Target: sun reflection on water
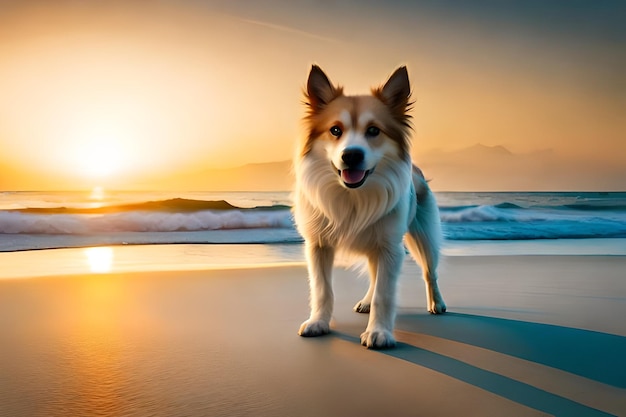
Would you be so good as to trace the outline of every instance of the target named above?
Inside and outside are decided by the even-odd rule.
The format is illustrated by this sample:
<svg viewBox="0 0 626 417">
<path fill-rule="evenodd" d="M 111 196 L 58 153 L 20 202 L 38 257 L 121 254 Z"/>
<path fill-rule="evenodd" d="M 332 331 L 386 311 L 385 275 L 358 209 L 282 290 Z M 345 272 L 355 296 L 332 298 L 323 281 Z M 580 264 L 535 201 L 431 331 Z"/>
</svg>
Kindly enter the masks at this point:
<svg viewBox="0 0 626 417">
<path fill-rule="evenodd" d="M 111 272 L 114 258 L 113 249 L 109 247 L 93 247 L 84 249 L 84 251 L 90 271 L 94 273 L 106 273 Z"/>
<path fill-rule="evenodd" d="M 104 188 L 100 186 L 95 186 L 91 191 L 91 193 L 89 197 L 91 200 L 95 200 L 100 201 L 104 200 L 105 196 L 105 192 Z"/>
</svg>

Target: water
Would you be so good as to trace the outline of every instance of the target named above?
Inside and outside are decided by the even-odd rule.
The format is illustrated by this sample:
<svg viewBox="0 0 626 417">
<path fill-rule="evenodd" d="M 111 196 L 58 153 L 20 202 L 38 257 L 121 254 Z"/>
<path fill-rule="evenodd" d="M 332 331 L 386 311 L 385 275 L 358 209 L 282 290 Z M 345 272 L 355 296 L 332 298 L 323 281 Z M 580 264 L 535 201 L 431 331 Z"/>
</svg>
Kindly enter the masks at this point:
<svg viewBox="0 0 626 417">
<path fill-rule="evenodd" d="M 160 244 L 294 244 L 302 241 L 294 226 L 290 210 L 291 200 L 288 192 L 248 192 L 226 193 L 202 192 L 113 192 L 96 189 L 89 193 L 73 192 L 0 192 L 0 251 L 7 251 L 113 245 Z M 476 193 L 437 193 L 446 243 L 445 247 L 454 254 L 491 252 L 505 249 L 506 253 L 516 253 L 516 246 L 524 253 L 540 253 L 547 248 L 558 248 L 553 242 L 566 242 L 571 247 L 577 246 L 576 254 L 601 252 L 610 254 L 626 252 L 626 193 L 572 192 L 534 193 Z"/>
<path fill-rule="evenodd" d="M 451 240 L 513 240 L 611 238 L 626 238 L 626 193 L 568 193 L 443 193 L 439 198 L 440 209 L 446 237 Z"/>
</svg>

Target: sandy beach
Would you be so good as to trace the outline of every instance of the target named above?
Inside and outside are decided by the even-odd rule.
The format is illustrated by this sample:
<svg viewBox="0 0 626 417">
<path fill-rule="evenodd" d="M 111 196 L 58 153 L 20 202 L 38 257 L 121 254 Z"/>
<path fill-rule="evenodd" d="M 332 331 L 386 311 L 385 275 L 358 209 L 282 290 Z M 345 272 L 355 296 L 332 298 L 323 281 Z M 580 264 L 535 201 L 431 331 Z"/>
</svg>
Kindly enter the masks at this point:
<svg viewBox="0 0 626 417">
<path fill-rule="evenodd" d="M 587 416 L 626 415 L 626 256 L 445 256 L 440 269 L 440 285 L 450 311 L 442 316 L 428 316 L 418 268 L 407 260 L 401 280 L 396 335 L 400 345 L 392 351 L 369 351 L 358 343 L 368 317 L 350 311 L 368 284 L 353 271 L 337 268 L 335 272 L 336 303 L 332 334 L 319 338 L 301 338 L 295 333 L 308 312 L 306 269 L 302 264 L 218 269 L 180 267 L 181 271 L 139 267 L 136 271 L 100 273 L 66 273 L 0 278 L 0 416 L 484 416 Z M 32 255 L 40 265 L 53 265 L 59 251 L 43 251 Z M 20 254 L 2 254 L 5 260 Z"/>
</svg>

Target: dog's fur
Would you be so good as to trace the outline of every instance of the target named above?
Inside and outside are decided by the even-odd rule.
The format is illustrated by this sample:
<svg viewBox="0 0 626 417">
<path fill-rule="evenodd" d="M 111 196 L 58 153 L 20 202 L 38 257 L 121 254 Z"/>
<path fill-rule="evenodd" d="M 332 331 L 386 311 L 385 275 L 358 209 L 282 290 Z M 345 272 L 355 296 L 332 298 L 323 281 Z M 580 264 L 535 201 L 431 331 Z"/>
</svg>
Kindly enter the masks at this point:
<svg viewBox="0 0 626 417">
<path fill-rule="evenodd" d="M 428 311 L 434 314 L 445 313 L 446 307 L 437 285 L 437 267 L 441 236 L 439 214 L 435 199 L 419 169 L 411 164 L 409 130 L 410 87 L 406 67 L 399 67 L 383 86 L 372 90 L 372 95 L 345 96 L 341 87 L 334 86 L 318 65 L 310 69 L 305 95 L 308 113 L 305 119 L 307 133 L 298 151 L 295 162 L 296 183 L 294 215 L 298 229 L 304 238 L 309 272 L 311 317 L 300 326 L 300 336 L 318 336 L 328 333 L 334 301 L 331 276 L 335 254 L 339 251 L 363 255 L 367 258 L 371 284 L 364 297 L 353 309 L 360 313 L 370 313 L 368 325 L 361 337 L 361 343 L 369 348 L 379 349 L 395 346 L 394 332 L 396 285 L 405 253 L 403 239 L 410 252 L 421 266 L 426 287 Z"/>
</svg>

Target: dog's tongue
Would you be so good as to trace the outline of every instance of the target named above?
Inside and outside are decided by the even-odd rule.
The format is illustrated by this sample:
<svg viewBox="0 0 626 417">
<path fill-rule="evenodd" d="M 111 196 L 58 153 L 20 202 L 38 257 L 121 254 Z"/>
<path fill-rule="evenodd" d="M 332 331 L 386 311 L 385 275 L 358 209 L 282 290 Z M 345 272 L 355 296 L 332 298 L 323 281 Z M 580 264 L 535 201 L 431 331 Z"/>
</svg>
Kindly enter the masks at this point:
<svg viewBox="0 0 626 417">
<path fill-rule="evenodd" d="M 364 176 L 366 175 L 366 171 L 364 170 L 345 169 L 341 171 L 341 177 L 344 182 L 348 184 L 354 184 L 358 183 L 363 180 Z"/>
</svg>

